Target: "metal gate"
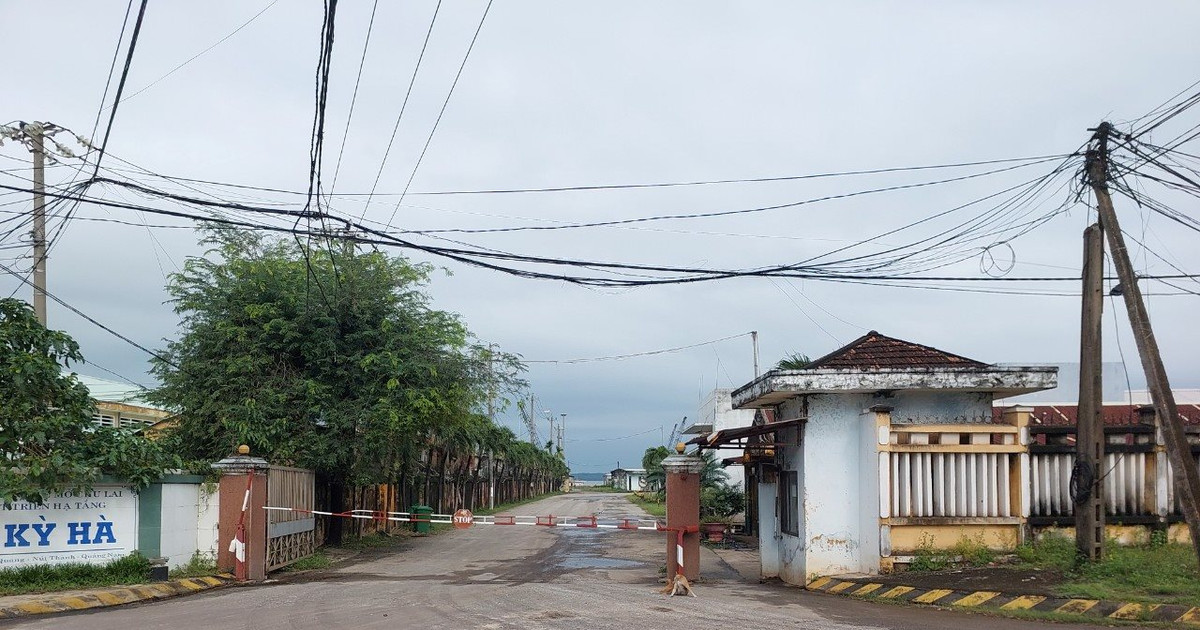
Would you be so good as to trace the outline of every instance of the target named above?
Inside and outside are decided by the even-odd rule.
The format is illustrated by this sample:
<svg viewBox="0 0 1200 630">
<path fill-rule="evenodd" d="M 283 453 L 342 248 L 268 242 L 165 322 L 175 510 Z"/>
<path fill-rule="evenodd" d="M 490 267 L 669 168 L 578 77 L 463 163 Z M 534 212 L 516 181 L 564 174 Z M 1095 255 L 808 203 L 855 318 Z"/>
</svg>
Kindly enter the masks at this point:
<svg viewBox="0 0 1200 630">
<path fill-rule="evenodd" d="M 268 468 L 267 483 L 267 501 L 269 505 L 292 505 L 305 511 L 268 511 L 266 570 L 272 571 L 313 554 L 316 547 L 316 535 L 315 518 L 311 512 L 315 507 L 315 473 L 310 470 L 273 465 Z"/>
</svg>

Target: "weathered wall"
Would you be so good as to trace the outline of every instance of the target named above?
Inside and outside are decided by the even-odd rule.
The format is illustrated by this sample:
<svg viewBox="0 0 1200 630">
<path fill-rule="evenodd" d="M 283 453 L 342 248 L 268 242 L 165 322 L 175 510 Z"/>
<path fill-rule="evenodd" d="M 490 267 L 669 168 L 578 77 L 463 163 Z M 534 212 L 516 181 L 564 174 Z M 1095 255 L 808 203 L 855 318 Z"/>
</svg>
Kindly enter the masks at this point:
<svg viewBox="0 0 1200 630">
<path fill-rule="evenodd" d="M 897 424 L 914 424 L 972 422 L 981 422 L 991 418 L 993 397 L 991 393 L 929 392 L 901 392 L 889 397 L 877 397 L 872 404 L 884 404 L 892 407 L 892 423 Z"/>
<path fill-rule="evenodd" d="M 200 484 L 199 490 L 195 548 L 201 555 L 215 562 L 217 553 L 219 532 L 218 533 L 220 495 L 217 484 L 213 483 Z"/>
<path fill-rule="evenodd" d="M 778 483 L 759 483 L 758 520 L 759 527 L 758 532 L 760 555 L 760 569 L 762 578 L 778 577 L 780 568 L 780 544 L 779 521 L 777 513 L 778 501 Z"/>
<path fill-rule="evenodd" d="M 860 427 L 860 412 L 867 398 L 863 395 L 813 395 L 808 397 L 808 420 L 803 441 L 803 482 L 804 494 L 803 511 L 805 554 L 805 565 L 798 581 L 787 580 L 801 585 L 810 574 L 829 575 L 862 571 L 863 536 L 861 512 L 866 504 L 869 508 L 877 503 L 876 497 L 863 498 L 860 479 L 862 466 Z"/>
</svg>

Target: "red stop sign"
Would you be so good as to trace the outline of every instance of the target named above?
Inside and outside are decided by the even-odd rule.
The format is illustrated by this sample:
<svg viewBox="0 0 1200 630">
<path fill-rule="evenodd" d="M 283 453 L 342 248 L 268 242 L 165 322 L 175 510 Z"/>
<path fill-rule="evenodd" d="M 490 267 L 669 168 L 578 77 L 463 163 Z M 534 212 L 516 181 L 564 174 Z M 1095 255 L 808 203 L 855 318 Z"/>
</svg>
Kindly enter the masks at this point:
<svg viewBox="0 0 1200 630">
<path fill-rule="evenodd" d="M 452 522 L 454 527 L 458 529 L 465 529 L 471 527 L 473 523 L 473 515 L 471 511 L 466 509 L 460 509 L 452 514 Z"/>
</svg>

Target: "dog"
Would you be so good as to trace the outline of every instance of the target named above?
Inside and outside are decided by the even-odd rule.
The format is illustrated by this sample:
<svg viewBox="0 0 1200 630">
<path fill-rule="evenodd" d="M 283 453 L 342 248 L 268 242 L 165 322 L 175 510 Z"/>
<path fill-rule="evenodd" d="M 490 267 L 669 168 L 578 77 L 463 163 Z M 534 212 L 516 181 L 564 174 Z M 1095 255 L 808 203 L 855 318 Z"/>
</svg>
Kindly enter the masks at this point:
<svg viewBox="0 0 1200 630">
<path fill-rule="evenodd" d="M 667 580 L 666 586 L 659 592 L 673 596 L 682 596 L 686 595 L 696 597 L 686 577 L 682 574 L 676 574 L 676 576 Z"/>
</svg>

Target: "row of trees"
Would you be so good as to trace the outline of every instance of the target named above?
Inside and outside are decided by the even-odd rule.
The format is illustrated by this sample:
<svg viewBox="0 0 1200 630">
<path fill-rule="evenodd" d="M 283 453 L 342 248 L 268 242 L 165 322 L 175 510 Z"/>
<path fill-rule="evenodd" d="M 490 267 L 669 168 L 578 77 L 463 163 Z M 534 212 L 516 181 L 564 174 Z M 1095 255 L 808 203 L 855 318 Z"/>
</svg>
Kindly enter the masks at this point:
<svg viewBox="0 0 1200 630">
<path fill-rule="evenodd" d="M 524 387 L 520 359 L 479 344 L 457 315 L 433 308 L 426 288 L 434 268 L 340 242 L 308 242 L 243 230 L 207 228 L 202 232 L 206 255 L 187 259 L 182 271 L 170 277 L 167 288 L 180 322 L 179 334 L 152 361 L 151 370 L 163 385 L 148 397 L 178 414 L 178 423 L 156 447 L 144 440 L 121 442 L 119 450 L 96 448 L 112 465 L 86 459 L 76 469 L 65 465 L 76 445 L 129 436 L 91 428 L 88 393 L 60 369 L 81 358 L 69 337 L 25 322 L 23 302 L 5 303 L 3 334 L 5 391 L 30 392 L 23 406 L 5 405 L 0 412 L 0 445 L 24 478 L 19 481 L 5 472 L 3 498 L 41 498 L 36 489 L 92 483 L 102 471 L 140 480 L 182 464 L 203 468 L 243 444 L 272 463 L 311 468 L 327 483 L 334 510 L 351 486 L 398 484 L 406 495 L 443 505 L 477 495 L 478 483 L 493 471 L 511 487 L 556 486 L 569 474 L 562 459 L 517 439 L 512 431 L 494 424 L 485 410 L 503 408 L 506 397 Z M 36 370 L 23 364 L 25 354 L 40 359 Z M 29 430 L 31 417 L 52 429 Z"/>
</svg>

